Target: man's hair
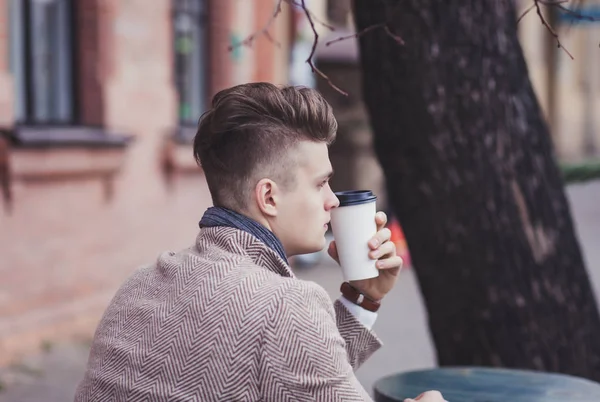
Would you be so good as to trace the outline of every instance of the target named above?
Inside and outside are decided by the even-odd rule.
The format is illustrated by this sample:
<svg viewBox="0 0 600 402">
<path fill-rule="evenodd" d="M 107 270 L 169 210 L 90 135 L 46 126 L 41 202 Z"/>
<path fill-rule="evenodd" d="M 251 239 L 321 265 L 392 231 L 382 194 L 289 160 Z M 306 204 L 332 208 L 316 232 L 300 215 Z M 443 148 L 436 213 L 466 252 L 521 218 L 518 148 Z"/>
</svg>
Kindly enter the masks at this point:
<svg viewBox="0 0 600 402">
<path fill-rule="evenodd" d="M 243 211 L 247 206 L 251 194 L 259 180 L 266 177 L 271 179 L 286 190 L 295 185 L 295 166 L 298 162 L 290 151 L 301 141 L 305 140 L 330 144 L 334 141 L 337 129 L 337 123 L 330 105 L 317 91 L 309 88 L 292 86 L 278 87 L 269 83 L 248 83 L 220 91 L 213 97 L 211 108 L 201 116 L 194 142 L 194 157 L 204 171 L 214 205 Z"/>
</svg>

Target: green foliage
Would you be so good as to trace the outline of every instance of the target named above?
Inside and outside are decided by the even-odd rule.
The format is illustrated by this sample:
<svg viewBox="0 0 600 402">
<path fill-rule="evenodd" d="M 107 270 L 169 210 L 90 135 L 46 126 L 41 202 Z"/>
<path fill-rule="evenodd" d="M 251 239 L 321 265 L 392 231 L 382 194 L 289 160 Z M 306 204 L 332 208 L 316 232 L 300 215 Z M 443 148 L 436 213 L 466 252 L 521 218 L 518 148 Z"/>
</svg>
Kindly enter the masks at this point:
<svg viewBox="0 0 600 402">
<path fill-rule="evenodd" d="M 592 180 L 600 179 L 600 158 L 595 160 L 591 160 L 580 163 L 563 163 L 559 165 L 564 179 L 567 184 L 584 182 Z"/>
</svg>

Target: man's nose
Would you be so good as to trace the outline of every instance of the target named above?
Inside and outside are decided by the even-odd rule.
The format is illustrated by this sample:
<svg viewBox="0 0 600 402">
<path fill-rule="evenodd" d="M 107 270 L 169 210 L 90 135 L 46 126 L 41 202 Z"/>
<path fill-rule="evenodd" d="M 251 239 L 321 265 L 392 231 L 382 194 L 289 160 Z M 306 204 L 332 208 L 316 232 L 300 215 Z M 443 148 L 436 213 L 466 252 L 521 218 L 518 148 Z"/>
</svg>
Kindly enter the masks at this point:
<svg viewBox="0 0 600 402">
<path fill-rule="evenodd" d="M 335 195 L 331 189 L 330 190 L 330 197 L 328 205 L 328 209 L 330 209 L 338 207 L 340 202 L 336 195 Z"/>
</svg>

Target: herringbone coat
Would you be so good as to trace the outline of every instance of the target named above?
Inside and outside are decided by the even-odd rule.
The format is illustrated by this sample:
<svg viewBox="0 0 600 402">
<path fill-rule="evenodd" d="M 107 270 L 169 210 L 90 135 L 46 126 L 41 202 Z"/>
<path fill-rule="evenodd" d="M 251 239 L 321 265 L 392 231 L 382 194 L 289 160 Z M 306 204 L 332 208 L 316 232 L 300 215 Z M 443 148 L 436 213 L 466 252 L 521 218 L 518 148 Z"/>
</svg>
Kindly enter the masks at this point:
<svg viewBox="0 0 600 402">
<path fill-rule="evenodd" d="M 137 270 L 117 293 L 105 313 L 95 334 L 85 375 L 76 392 L 75 402 L 148 401 L 362 401 L 370 399 L 352 372 L 382 345 L 374 334 L 361 325 L 339 301 L 332 303 L 327 293 L 317 284 L 295 278 L 288 265 L 271 249 L 251 234 L 232 228 L 215 227 L 201 229 L 195 246 L 179 253 L 163 253 L 152 266 Z"/>
</svg>

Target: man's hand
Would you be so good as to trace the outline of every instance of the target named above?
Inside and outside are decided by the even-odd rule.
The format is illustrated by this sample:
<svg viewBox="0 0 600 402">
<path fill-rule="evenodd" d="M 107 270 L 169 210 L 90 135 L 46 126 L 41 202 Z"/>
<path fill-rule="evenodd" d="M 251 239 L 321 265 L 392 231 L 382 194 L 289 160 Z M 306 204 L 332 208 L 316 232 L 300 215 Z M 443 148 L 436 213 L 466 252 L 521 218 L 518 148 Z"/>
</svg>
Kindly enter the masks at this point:
<svg viewBox="0 0 600 402">
<path fill-rule="evenodd" d="M 376 266 L 380 271 L 378 277 L 355 281 L 351 281 L 352 285 L 373 300 L 379 301 L 392 289 L 395 284 L 402 266 L 402 259 L 396 253 L 396 248 L 394 243 L 390 241 L 391 235 L 391 231 L 385 227 L 387 220 L 386 214 L 382 212 L 378 212 L 375 217 L 375 221 L 377 226 L 377 232 L 369 242 L 369 257 L 377 261 Z M 329 246 L 328 253 L 335 261 L 339 262 L 335 241 L 332 241 Z"/>
<path fill-rule="evenodd" d="M 404 402 L 416 402 L 414 401 L 423 402 L 447 402 L 439 391 L 428 391 L 411 400 L 410 398 L 404 400 Z"/>
</svg>

